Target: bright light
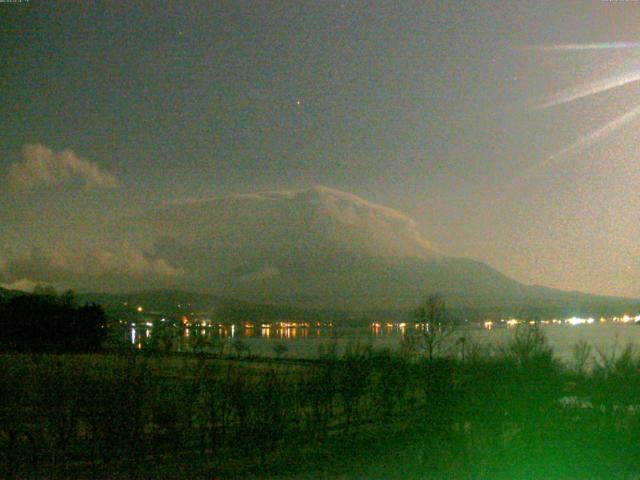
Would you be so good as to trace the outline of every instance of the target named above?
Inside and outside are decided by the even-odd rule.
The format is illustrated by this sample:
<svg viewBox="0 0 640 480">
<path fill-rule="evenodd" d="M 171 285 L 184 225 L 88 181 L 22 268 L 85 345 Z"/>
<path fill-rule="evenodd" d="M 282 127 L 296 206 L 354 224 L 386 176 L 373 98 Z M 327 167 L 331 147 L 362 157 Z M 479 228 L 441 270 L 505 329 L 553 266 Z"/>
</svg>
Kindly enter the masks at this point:
<svg viewBox="0 0 640 480">
<path fill-rule="evenodd" d="M 572 317 L 565 320 L 565 323 L 569 323 L 569 324 L 574 326 L 577 325 L 585 324 L 587 322 L 585 319 L 576 317 Z"/>
<path fill-rule="evenodd" d="M 138 312 L 143 312 L 143 308 L 142 306 L 138 306 L 137 309 Z"/>
</svg>

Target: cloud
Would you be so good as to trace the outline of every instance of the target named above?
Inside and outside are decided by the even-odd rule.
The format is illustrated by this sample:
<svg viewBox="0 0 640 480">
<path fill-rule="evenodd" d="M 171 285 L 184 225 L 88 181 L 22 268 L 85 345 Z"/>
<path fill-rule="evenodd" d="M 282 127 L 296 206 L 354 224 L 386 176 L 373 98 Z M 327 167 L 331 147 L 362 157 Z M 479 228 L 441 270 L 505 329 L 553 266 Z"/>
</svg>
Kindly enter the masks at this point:
<svg viewBox="0 0 640 480">
<path fill-rule="evenodd" d="M 0 280 L 6 285 L 24 285 L 36 283 L 46 283 L 67 288 L 119 290 L 129 288 L 144 288 L 152 286 L 169 286 L 184 274 L 183 270 L 173 267 L 165 259 L 152 257 L 140 250 L 127 246 L 117 249 L 94 248 L 83 252 L 73 251 L 65 247 L 49 248 L 33 248 L 28 252 L 6 260 L 0 271 Z"/>
<path fill-rule="evenodd" d="M 27 191 L 40 188 L 50 188 L 72 183 L 77 183 L 88 189 L 98 188 L 103 189 L 117 187 L 118 181 L 113 174 L 102 169 L 96 164 L 79 157 L 71 150 L 64 150 L 56 152 L 40 144 L 25 145 L 22 150 L 22 160 L 10 165 L 6 177 L 7 184 L 13 191 Z"/>
<path fill-rule="evenodd" d="M 239 277 L 238 280 L 240 282 L 245 282 L 268 281 L 278 277 L 280 275 L 280 271 L 276 268 L 272 267 L 268 265 L 265 265 L 262 270 L 255 271 Z"/>
<path fill-rule="evenodd" d="M 69 288 L 85 291 L 125 291 L 165 288 L 205 291 L 246 298 L 283 298 L 291 294 L 307 295 L 311 285 L 318 285 L 320 295 L 347 289 L 367 290 L 366 285 L 378 275 L 388 271 L 387 267 L 442 258 L 420 234 L 414 221 L 400 212 L 368 202 L 353 195 L 324 187 L 310 189 L 260 193 L 174 202 L 148 212 L 133 222 L 139 233 L 144 231 L 145 245 L 150 245 L 153 253 L 149 254 L 136 245 L 113 248 L 95 248 L 81 251 L 52 245 L 7 255 L 3 273 L 0 259 L 0 284 L 32 285 L 26 282 L 51 284 L 60 291 Z"/>
<path fill-rule="evenodd" d="M 180 242 L 197 242 L 204 239 L 217 249 L 224 246 L 236 251 L 248 243 L 256 243 L 246 250 L 255 253 L 255 247 L 273 245 L 273 251 L 282 251 L 283 245 L 294 246 L 305 244 L 309 251 L 323 245 L 333 245 L 349 251 L 353 250 L 386 256 L 431 258 L 436 254 L 431 245 L 420 234 L 414 221 L 401 212 L 369 202 L 351 194 L 322 186 L 317 186 L 310 189 L 268 192 L 185 200 L 171 203 L 152 212 L 149 219 L 165 237 L 179 237 Z"/>
<path fill-rule="evenodd" d="M 173 202 L 150 213 L 149 221 L 156 229 L 155 251 L 173 265 L 182 266 L 207 285 L 218 286 L 226 282 L 237 280 L 242 283 L 252 280 L 282 277 L 286 271 L 312 269 L 327 265 L 336 265 L 336 258 L 367 259 L 374 258 L 392 262 L 411 259 L 434 259 L 440 256 L 418 232 L 415 222 L 400 212 L 368 202 L 356 196 L 325 187 L 315 187 L 307 190 L 280 191 Z"/>
<path fill-rule="evenodd" d="M 0 283 L 0 287 L 10 290 L 17 290 L 25 292 L 32 292 L 38 283 L 31 280 L 26 279 L 22 279 L 17 281 L 9 283 Z"/>
</svg>

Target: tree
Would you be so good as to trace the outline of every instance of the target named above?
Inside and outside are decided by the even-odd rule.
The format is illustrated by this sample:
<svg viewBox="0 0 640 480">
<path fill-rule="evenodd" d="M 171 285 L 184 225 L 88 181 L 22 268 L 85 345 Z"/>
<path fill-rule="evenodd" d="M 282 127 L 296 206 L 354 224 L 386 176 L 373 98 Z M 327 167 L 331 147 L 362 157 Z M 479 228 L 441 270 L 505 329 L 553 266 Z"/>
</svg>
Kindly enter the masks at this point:
<svg viewBox="0 0 640 480">
<path fill-rule="evenodd" d="M 94 304 L 88 304 L 78 308 L 74 303 L 72 294 L 69 292 L 58 297 L 50 294 L 18 295 L 0 305 L 0 343 L 11 349 L 27 351 L 89 351 L 99 349 L 106 336 L 107 318 L 102 308 Z"/>
<path fill-rule="evenodd" d="M 416 348 L 422 351 L 426 356 L 428 360 L 431 360 L 437 355 L 441 353 L 446 344 L 453 332 L 454 325 L 452 320 L 446 311 L 445 300 L 441 294 L 435 293 L 429 295 L 426 301 L 416 309 L 414 316 L 416 321 L 421 327 L 417 336 L 409 338 L 408 341 L 414 342 Z"/>
</svg>

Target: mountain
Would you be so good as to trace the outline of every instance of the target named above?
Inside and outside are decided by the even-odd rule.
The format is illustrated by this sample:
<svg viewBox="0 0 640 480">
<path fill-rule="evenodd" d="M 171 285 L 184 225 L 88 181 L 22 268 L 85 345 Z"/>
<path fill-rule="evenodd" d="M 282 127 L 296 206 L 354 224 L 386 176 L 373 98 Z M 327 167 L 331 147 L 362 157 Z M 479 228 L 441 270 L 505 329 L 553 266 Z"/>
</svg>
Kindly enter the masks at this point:
<svg viewBox="0 0 640 480">
<path fill-rule="evenodd" d="M 341 311 L 322 309 L 314 309 L 281 305 L 258 304 L 230 298 L 221 297 L 216 295 L 175 290 L 148 290 L 144 291 L 118 294 L 98 292 L 77 294 L 76 299 L 79 304 L 94 302 L 102 306 L 108 313 L 118 317 L 124 317 L 137 312 L 138 305 L 143 307 L 143 314 L 168 316 L 176 318 L 194 313 L 203 314 L 215 321 L 229 322 L 294 320 L 303 321 L 326 321 L 339 320 L 343 321 L 354 318 L 353 314 Z"/>
<path fill-rule="evenodd" d="M 156 237 L 155 256 L 188 273 L 181 284 L 183 288 L 256 302 L 288 304 L 303 307 L 353 309 L 405 309 L 414 306 L 432 292 L 444 294 L 450 307 L 468 315 L 542 315 L 621 312 L 639 308 L 640 301 L 590 295 L 522 284 L 483 263 L 468 259 L 448 257 L 438 252 L 418 231 L 414 221 L 402 213 L 341 191 L 321 186 L 303 190 L 271 192 L 188 200 L 169 204 L 155 210 L 145 219 L 151 226 Z"/>
</svg>

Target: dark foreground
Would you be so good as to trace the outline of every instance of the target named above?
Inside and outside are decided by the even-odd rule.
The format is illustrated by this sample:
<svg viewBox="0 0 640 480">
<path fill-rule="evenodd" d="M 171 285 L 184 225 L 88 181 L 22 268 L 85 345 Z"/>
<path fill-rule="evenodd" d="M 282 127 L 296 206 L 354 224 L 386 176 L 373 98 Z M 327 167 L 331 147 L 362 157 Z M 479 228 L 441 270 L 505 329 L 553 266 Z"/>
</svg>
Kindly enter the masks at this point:
<svg viewBox="0 0 640 480">
<path fill-rule="evenodd" d="M 527 334 L 500 351 L 466 353 L 465 357 L 432 359 L 375 351 L 356 345 L 339 358 L 330 351 L 307 363 L 221 359 L 207 356 L 77 355 L 0 355 L 0 478 L 343 478 L 454 479 L 640 479 L 640 359 L 630 348 L 618 355 L 600 355 L 591 372 L 583 368 L 590 354 L 585 347 L 576 349 L 576 365 L 568 366 L 558 363 L 542 339 Z"/>
</svg>

